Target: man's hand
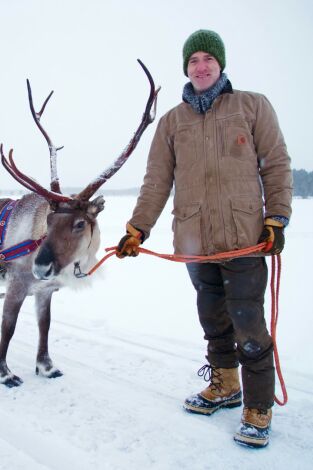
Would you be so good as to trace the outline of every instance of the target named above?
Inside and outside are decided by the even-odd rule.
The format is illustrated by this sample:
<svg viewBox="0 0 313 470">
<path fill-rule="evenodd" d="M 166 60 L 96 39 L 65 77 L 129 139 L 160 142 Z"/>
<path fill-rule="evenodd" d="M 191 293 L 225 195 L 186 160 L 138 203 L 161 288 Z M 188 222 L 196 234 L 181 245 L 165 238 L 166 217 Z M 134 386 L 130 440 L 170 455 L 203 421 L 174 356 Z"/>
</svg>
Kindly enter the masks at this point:
<svg viewBox="0 0 313 470">
<path fill-rule="evenodd" d="M 123 258 L 127 256 L 138 256 L 139 252 L 138 248 L 143 241 L 144 237 L 143 233 L 139 230 L 134 227 L 129 223 L 127 223 L 126 228 L 127 234 L 122 237 L 118 245 L 117 250 L 116 256 L 119 258 Z"/>
<path fill-rule="evenodd" d="M 260 237 L 258 243 L 266 242 L 267 243 L 263 251 L 267 253 L 276 254 L 281 253 L 284 247 L 285 242 L 284 231 L 284 225 L 280 222 L 271 218 L 266 218 L 264 222 L 264 227 Z"/>
</svg>

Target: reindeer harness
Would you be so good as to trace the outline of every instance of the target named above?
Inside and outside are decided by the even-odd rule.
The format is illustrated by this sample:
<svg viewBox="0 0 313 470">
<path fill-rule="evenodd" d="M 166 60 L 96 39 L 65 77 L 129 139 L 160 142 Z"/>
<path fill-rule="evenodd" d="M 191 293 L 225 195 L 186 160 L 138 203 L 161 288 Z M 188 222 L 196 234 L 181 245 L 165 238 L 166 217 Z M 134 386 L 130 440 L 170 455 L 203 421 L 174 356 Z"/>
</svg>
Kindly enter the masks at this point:
<svg viewBox="0 0 313 470">
<path fill-rule="evenodd" d="M 0 261 L 7 262 L 19 257 L 27 255 L 36 250 L 41 244 L 45 237 L 44 236 L 37 240 L 28 239 L 21 242 L 10 247 L 0 251 Z M 0 249 L 2 244 L 3 245 L 5 238 L 7 226 L 11 215 L 18 201 L 19 200 L 9 200 L 2 210 L 0 214 Z"/>
</svg>

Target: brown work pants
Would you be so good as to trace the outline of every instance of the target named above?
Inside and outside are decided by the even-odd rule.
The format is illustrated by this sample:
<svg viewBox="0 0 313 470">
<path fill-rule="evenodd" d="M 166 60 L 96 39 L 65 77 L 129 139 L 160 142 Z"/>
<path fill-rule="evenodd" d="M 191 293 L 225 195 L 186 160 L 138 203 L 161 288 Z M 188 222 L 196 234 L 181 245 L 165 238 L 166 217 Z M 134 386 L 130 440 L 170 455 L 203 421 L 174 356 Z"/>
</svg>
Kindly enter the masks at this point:
<svg viewBox="0 0 313 470">
<path fill-rule="evenodd" d="M 273 360 L 273 346 L 271 337 L 268 332 L 264 316 L 264 296 L 267 283 L 267 267 L 264 257 L 248 257 L 234 259 L 224 263 L 191 263 L 186 265 L 193 284 L 197 292 L 197 302 L 199 318 L 205 334 L 204 338 L 208 341 L 208 350 L 207 359 L 212 366 L 220 368 L 232 368 L 242 364 L 242 380 L 244 405 L 251 408 L 266 409 L 273 405 L 275 380 Z"/>
</svg>

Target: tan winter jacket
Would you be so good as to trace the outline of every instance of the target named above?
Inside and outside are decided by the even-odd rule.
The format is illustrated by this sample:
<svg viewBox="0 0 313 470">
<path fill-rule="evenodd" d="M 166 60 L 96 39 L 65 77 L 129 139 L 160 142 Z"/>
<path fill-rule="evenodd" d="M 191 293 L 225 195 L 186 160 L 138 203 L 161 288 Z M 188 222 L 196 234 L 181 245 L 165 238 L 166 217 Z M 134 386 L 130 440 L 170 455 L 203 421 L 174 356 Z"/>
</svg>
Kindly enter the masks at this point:
<svg viewBox="0 0 313 470">
<path fill-rule="evenodd" d="M 212 108 L 204 114 L 196 114 L 188 103 L 182 103 L 171 110 L 160 119 L 150 150 L 144 182 L 130 223 L 144 232 L 147 238 L 163 209 L 174 183 L 174 195 L 173 224 L 175 253 L 184 254 L 211 254 L 256 245 L 262 230 L 264 217 L 278 215 L 290 218 L 292 191 L 290 161 L 274 110 L 265 96 L 255 93 L 234 90 L 220 95 L 214 102 Z"/>
</svg>

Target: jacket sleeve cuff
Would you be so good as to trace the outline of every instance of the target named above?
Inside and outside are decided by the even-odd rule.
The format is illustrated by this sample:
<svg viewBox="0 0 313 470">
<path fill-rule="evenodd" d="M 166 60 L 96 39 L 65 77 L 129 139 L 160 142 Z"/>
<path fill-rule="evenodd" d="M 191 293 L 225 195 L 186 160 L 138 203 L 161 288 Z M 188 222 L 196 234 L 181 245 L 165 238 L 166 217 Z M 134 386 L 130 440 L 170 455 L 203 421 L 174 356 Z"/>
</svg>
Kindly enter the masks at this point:
<svg viewBox="0 0 313 470">
<path fill-rule="evenodd" d="M 280 222 L 285 228 L 289 223 L 289 218 L 285 217 L 286 216 L 275 215 L 274 216 L 270 216 L 270 218 L 277 221 L 278 222 Z"/>
<path fill-rule="evenodd" d="M 288 223 L 289 225 L 289 221 L 288 217 L 284 217 L 283 215 L 273 215 L 271 218 L 275 220 L 278 220 L 276 221 L 282 223 L 284 227 L 287 227 Z"/>
</svg>

